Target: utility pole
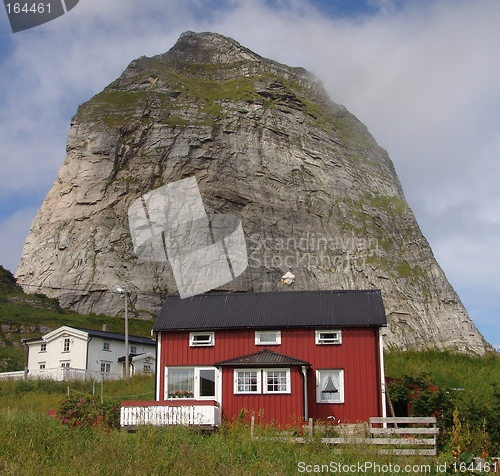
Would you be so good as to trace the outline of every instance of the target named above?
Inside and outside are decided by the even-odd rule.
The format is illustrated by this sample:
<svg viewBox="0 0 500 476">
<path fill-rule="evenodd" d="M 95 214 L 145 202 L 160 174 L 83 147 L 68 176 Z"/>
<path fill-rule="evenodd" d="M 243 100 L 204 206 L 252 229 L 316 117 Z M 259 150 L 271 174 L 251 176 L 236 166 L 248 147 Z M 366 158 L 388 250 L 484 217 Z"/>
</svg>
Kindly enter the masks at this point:
<svg viewBox="0 0 500 476">
<path fill-rule="evenodd" d="M 129 359 L 128 324 L 128 293 L 125 289 L 121 288 L 116 288 L 119 293 L 124 295 L 125 301 L 125 381 L 128 382 L 130 375 Z"/>
</svg>

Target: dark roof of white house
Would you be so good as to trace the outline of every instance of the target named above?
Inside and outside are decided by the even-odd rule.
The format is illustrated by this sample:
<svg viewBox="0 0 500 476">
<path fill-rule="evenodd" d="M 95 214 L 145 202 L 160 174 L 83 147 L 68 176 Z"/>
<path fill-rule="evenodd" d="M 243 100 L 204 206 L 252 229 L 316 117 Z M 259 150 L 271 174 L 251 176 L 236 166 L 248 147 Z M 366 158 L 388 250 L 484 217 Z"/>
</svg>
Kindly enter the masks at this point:
<svg viewBox="0 0 500 476">
<path fill-rule="evenodd" d="M 176 295 L 167 296 L 154 327 L 153 331 L 182 330 L 204 330 L 250 328 L 275 328 L 279 329 L 296 327 L 378 327 L 387 325 L 387 321 L 380 290 L 339 290 L 337 291 L 303 291 L 244 293 L 219 293 L 198 295 L 183 299 Z"/>
<path fill-rule="evenodd" d="M 258 352 L 218 362 L 214 365 L 219 366 L 257 367 L 264 366 L 271 367 L 290 366 L 294 365 L 305 366 L 310 366 L 308 362 L 274 352 L 267 349 L 264 349 Z"/>
<path fill-rule="evenodd" d="M 125 342 L 125 335 L 123 334 L 106 331 L 75 327 L 75 329 L 80 330 L 86 332 L 89 336 L 105 339 L 121 341 Z M 146 337 L 137 336 L 129 335 L 128 338 L 129 343 L 149 345 L 156 346 L 156 341 L 150 338 Z"/>
</svg>

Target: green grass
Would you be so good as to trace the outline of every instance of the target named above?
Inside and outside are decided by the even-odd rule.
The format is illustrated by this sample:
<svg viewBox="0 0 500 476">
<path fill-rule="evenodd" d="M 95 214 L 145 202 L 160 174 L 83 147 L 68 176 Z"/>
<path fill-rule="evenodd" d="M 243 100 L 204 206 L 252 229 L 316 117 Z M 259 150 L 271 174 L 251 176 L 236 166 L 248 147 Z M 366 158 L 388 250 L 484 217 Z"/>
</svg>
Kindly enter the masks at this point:
<svg viewBox="0 0 500 476">
<path fill-rule="evenodd" d="M 351 446 L 333 447 L 321 443 L 317 436 L 302 445 L 275 438 L 283 434 L 271 428 L 257 428 L 255 433 L 261 439 L 252 439 L 249 427 L 239 422 L 224 423 L 219 431 L 211 434 L 184 427 L 143 428 L 134 433 L 83 427 L 69 428 L 47 414 L 48 409 L 55 409 L 66 395 L 68 384 L 73 394 L 92 394 L 92 382 L 0 381 L 0 473 L 10 475 L 143 475 L 296 475 L 308 464 L 310 469 L 306 474 L 324 473 L 331 463 L 343 466 L 370 463 L 381 465 L 431 465 L 431 472 L 426 468 L 410 474 L 435 474 L 436 463 L 447 464 L 448 470 L 453 462 L 450 428 L 442 430 L 448 441 L 441 445 L 441 452 L 438 458 L 378 455 L 372 446 Z M 416 377 L 429 373 L 426 378 L 443 387 L 460 386 L 467 398 L 452 400 L 451 405 L 466 405 L 471 393 L 476 394 L 482 408 L 491 407 L 491 385 L 500 378 L 500 357 L 493 354 L 486 357 L 475 357 L 439 351 L 411 352 L 391 352 L 386 353 L 386 375 L 399 378 L 409 375 Z M 133 377 L 130 382 L 118 381 L 104 382 L 104 401 L 117 401 L 153 398 L 154 377 Z M 477 454 L 481 445 L 481 432 L 474 426 L 469 414 L 463 411 L 462 442 Z M 382 472 L 369 469 L 362 474 L 373 475 Z M 95 393 L 100 396 L 100 385 L 96 384 Z M 343 474 L 355 474 L 351 471 L 343 470 Z"/>
<path fill-rule="evenodd" d="M 123 317 L 90 314 L 84 315 L 61 309 L 57 300 L 38 294 L 26 294 L 16 284 L 13 275 L 0 265 L 0 341 L 4 343 L 0 348 L 0 372 L 23 370 L 25 365 L 27 351 L 25 346 L 21 344 L 21 339 L 26 339 L 38 337 L 47 332 L 47 329 L 53 330 L 64 325 L 100 330 L 105 323 L 111 332 L 124 333 L 124 321 Z M 129 319 L 129 335 L 149 337 L 154 320 Z"/>
</svg>

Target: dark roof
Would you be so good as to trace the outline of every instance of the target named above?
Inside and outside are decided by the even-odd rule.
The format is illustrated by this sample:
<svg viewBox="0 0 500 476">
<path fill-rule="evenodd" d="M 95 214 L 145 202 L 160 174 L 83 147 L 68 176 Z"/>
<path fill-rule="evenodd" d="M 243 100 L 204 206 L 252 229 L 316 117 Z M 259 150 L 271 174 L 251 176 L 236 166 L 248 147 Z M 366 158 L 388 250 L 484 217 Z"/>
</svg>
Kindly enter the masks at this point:
<svg viewBox="0 0 500 476">
<path fill-rule="evenodd" d="M 273 367 L 297 365 L 304 366 L 310 366 L 308 362 L 274 352 L 267 349 L 265 349 L 255 353 L 230 359 L 218 362 L 214 365 L 219 366 L 257 367 L 264 366 Z"/>
<path fill-rule="evenodd" d="M 75 327 L 72 328 L 88 333 L 91 336 L 110 340 L 125 341 L 125 335 L 123 334 L 106 331 L 97 330 Z M 152 339 L 147 337 L 135 336 L 129 335 L 128 338 L 129 343 L 142 344 L 156 346 L 156 341 Z"/>
<path fill-rule="evenodd" d="M 172 330 L 234 329 L 243 327 L 258 328 L 313 327 L 348 327 L 385 326 L 387 322 L 380 290 L 341 290 L 339 291 L 300 291 L 278 292 L 211 294 L 198 295 L 183 299 L 176 295 L 167 296 L 154 327 L 153 331 Z"/>
</svg>

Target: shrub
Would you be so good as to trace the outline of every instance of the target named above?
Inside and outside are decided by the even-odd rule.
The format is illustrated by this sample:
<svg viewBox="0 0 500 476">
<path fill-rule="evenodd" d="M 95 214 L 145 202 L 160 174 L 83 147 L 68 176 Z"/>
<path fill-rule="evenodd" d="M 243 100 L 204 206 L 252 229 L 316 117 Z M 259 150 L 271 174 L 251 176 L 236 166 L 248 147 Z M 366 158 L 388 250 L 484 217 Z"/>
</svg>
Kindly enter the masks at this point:
<svg viewBox="0 0 500 476">
<path fill-rule="evenodd" d="M 95 396 L 72 396 L 67 397 L 60 403 L 57 414 L 62 423 L 71 427 L 88 426 L 110 428 L 119 428 L 119 416 L 120 412 L 119 405 L 115 403 L 102 403 L 97 400 Z"/>
</svg>

